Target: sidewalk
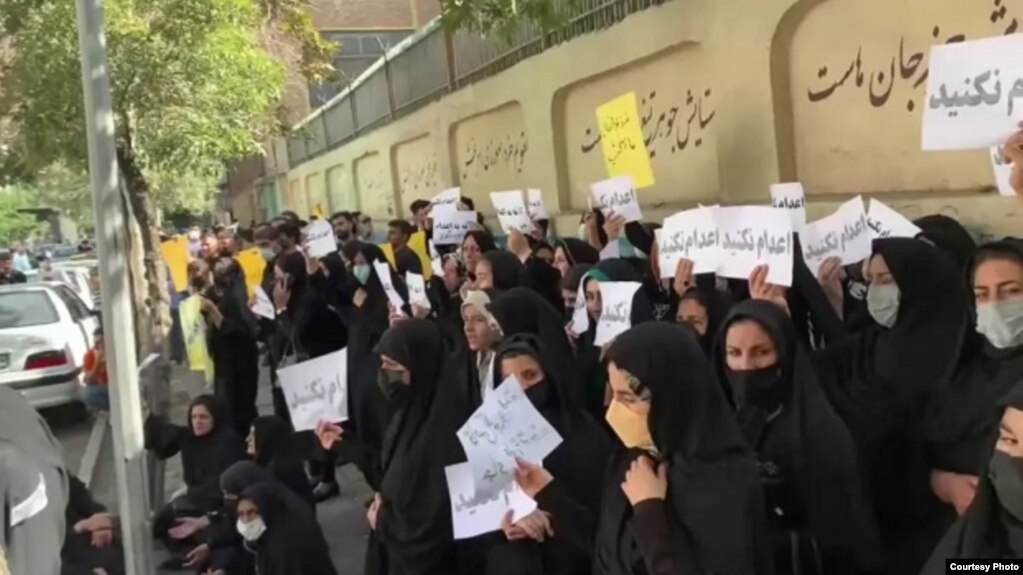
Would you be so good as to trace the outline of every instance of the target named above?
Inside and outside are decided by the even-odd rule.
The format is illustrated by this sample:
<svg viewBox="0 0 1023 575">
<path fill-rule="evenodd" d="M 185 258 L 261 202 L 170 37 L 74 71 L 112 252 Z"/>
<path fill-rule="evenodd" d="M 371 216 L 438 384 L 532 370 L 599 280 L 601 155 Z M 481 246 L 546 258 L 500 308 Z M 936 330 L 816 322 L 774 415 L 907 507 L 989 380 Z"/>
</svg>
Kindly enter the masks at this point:
<svg viewBox="0 0 1023 575">
<path fill-rule="evenodd" d="M 318 505 L 318 518 L 328 543 L 333 561 L 340 575 L 354 575 L 363 573 L 365 549 L 369 531 L 364 503 L 373 495 L 360 472 L 350 465 L 337 469 L 341 495 Z M 175 367 L 172 378 L 171 404 L 169 414 L 172 421 L 184 423 L 187 419 L 187 406 L 191 399 L 205 391 L 202 374 Z M 167 497 L 183 484 L 183 474 L 179 456 L 166 461 L 165 472 Z M 273 414 L 270 391 L 268 370 L 262 369 L 257 404 L 260 415 Z M 158 552 L 157 564 L 165 558 Z"/>
</svg>

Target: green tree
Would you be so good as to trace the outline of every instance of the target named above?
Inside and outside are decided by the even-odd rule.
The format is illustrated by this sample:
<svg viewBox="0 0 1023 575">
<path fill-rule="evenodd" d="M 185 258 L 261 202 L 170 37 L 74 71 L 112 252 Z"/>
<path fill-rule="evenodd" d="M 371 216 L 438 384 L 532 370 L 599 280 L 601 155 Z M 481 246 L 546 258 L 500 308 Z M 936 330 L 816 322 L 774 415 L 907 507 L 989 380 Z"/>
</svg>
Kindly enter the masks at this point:
<svg viewBox="0 0 1023 575">
<path fill-rule="evenodd" d="M 168 301 L 154 220 L 157 197 L 182 206 L 194 203 L 178 191 L 200 189 L 209 194 L 226 161 L 262 152 L 260 143 L 281 130 L 279 106 L 285 75 L 275 43 L 290 42 L 296 47 L 302 71 L 313 76 L 325 73 L 333 46 L 317 38 L 310 22 L 294 14 L 306 0 L 106 0 L 105 21 L 114 113 L 117 158 L 128 207 L 136 225 L 132 235 L 131 269 L 137 325 L 152 327 L 142 342 L 143 349 L 161 346 L 169 328 Z M 87 159 L 74 1 L 66 0 L 0 0 L 0 35 L 12 46 L 0 70 L 0 118 L 6 117 L 18 128 L 20 156 L 37 170 L 60 160 L 72 169 L 83 169 Z"/>
<path fill-rule="evenodd" d="M 6 248 L 15 243 L 23 243 L 32 236 L 43 231 L 45 227 L 43 223 L 37 221 L 34 215 L 28 213 L 20 212 L 21 209 L 34 207 L 34 196 L 31 190 L 22 186 L 0 186 L 0 247 Z"/>
<path fill-rule="evenodd" d="M 525 21 L 538 26 L 545 31 L 554 30 L 565 23 L 567 12 L 576 4 L 578 0 L 439 0 L 442 8 L 442 21 L 446 27 L 452 30 L 464 28 L 485 35 L 496 34 L 509 39 Z"/>
</svg>

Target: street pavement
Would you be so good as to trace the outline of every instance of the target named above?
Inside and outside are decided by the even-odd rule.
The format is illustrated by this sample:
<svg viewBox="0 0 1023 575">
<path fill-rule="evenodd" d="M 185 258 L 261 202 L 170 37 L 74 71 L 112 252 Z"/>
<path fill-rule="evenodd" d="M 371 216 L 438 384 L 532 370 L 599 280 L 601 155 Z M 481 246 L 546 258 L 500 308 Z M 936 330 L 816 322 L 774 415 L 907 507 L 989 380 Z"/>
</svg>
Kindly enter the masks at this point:
<svg viewBox="0 0 1023 575">
<path fill-rule="evenodd" d="M 365 502 L 373 495 L 361 474 L 351 465 L 337 469 L 341 495 L 318 505 L 318 517 L 339 575 L 353 575 L 362 573 L 368 531 Z M 73 410 L 55 409 L 42 412 L 64 447 L 68 467 L 73 473 L 78 473 L 92 428 L 93 420 L 74 417 Z M 95 498 L 113 511 L 117 508 L 116 482 L 114 478 L 112 438 L 109 430 L 105 435 L 92 478 L 91 489 Z M 186 419 L 187 405 L 191 398 L 204 392 L 203 376 L 175 367 L 172 382 L 170 418 L 183 423 Z M 176 457 L 166 462 L 165 473 L 165 491 L 168 496 L 183 484 L 180 458 Z M 268 371 L 262 369 L 258 406 L 261 414 L 272 414 Z M 159 564 L 166 555 L 157 550 L 155 563 Z"/>
</svg>

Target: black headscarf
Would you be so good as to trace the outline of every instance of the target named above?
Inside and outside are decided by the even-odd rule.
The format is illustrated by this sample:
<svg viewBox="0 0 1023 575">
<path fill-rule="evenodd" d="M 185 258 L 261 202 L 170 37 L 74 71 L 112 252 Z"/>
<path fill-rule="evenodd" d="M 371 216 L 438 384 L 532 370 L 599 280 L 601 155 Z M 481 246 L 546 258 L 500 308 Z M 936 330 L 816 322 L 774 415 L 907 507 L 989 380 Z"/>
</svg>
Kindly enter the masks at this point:
<svg viewBox="0 0 1023 575">
<path fill-rule="evenodd" d="M 505 291 L 525 285 L 525 268 L 518 257 L 510 252 L 499 250 L 485 252 L 481 257 L 490 264 L 493 280 L 493 288 L 500 291 Z"/>
<path fill-rule="evenodd" d="M 489 252 L 498 250 L 498 247 L 492 235 L 486 231 L 478 230 L 473 230 L 466 233 L 463 243 L 465 238 L 473 238 L 480 250 L 481 254 L 485 254 Z"/>
<path fill-rule="evenodd" d="M 378 513 L 376 534 L 386 547 L 392 571 L 411 575 L 449 572 L 453 570 L 453 534 L 444 467 L 463 458 L 455 433 L 470 415 L 465 405 L 453 396 L 455 391 L 441 386 L 446 356 L 440 330 L 427 320 L 410 319 L 400 322 L 386 332 L 377 347 L 377 354 L 392 359 L 408 370 L 412 381 L 403 399 L 391 402 L 392 415 L 385 434 L 382 457 L 384 473 L 380 491 L 383 502 Z"/>
<path fill-rule="evenodd" d="M 278 257 L 276 264 L 283 272 L 287 273 L 290 278 L 291 291 L 288 303 L 288 309 L 293 310 L 298 310 L 306 300 L 306 296 L 309 286 L 307 268 L 305 257 L 300 252 L 294 252 L 289 254 L 283 255 Z"/>
<path fill-rule="evenodd" d="M 756 460 L 745 441 L 719 385 L 714 380 L 709 364 L 692 329 L 674 324 L 651 322 L 636 326 L 619 336 L 608 349 L 608 361 L 638 379 L 642 387 L 650 392 L 650 409 L 647 419 L 653 442 L 668 465 L 669 488 L 665 504 L 672 532 L 675 573 L 716 573 L 727 575 L 772 573 L 771 561 L 763 519 L 764 511 Z M 595 557 L 595 574 L 635 573 L 634 566 L 641 563 L 628 523 L 632 510 L 620 487 L 627 469 L 639 453 L 632 451 L 617 459 L 606 482 Z"/>
<path fill-rule="evenodd" d="M 255 503 L 267 530 L 255 544 L 245 543 L 256 550 L 257 572 L 278 575 L 336 575 L 327 544 L 313 511 L 287 488 L 279 483 L 260 483 L 246 488 L 239 498 Z"/>
<path fill-rule="evenodd" d="M 687 300 L 697 301 L 707 312 L 707 328 L 705 333 L 699 337 L 703 348 L 710 358 L 715 338 L 722 323 L 732 307 L 733 303 L 730 293 L 720 291 L 715 288 L 705 288 L 698 286 L 689 289 L 680 299 L 680 303 Z"/>
<path fill-rule="evenodd" d="M 235 463 L 222 473 L 219 480 L 222 491 L 228 495 L 239 496 L 249 487 L 261 483 L 272 483 L 276 481 L 273 475 L 268 469 L 250 461 L 241 461 Z"/>
<path fill-rule="evenodd" d="M 961 269 L 965 267 L 971 256 L 977 247 L 976 242 L 962 224 L 951 217 L 939 214 L 935 214 L 919 218 L 913 222 L 922 230 L 917 237 L 926 239 L 953 257 Z"/>
<path fill-rule="evenodd" d="M 592 246 L 588 243 L 578 238 L 567 237 L 554 240 L 554 249 L 561 248 L 567 259 L 571 265 L 588 264 L 594 265 L 600 261 L 599 252 Z"/>
<path fill-rule="evenodd" d="M 947 572 L 946 560 L 963 558 L 986 559 L 1020 558 L 1021 554 L 1020 544 L 1023 540 L 1023 524 L 1002 507 L 989 474 L 983 472 L 979 477 L 976 493 L 969 509 L 948 531 L 934 550 L 920 575 L 939 575 Z M 1000 402 L 1001 406 L 1023 410 L 1023 376 Z"/>
<path fill-rule="evenodd" d="M 505 337 L 521 334 L 532 334 L 541 342 L 541 351 L 546 365 L 555 365 L 564 364 L 574 355 L 562 322 L 562 314 L 546 300 L 534 291 L 524 288 L 516 288 L 498 295 L 489 306 L 490 311 L 500 326 Z M 571 401 L 576 405 L 583 405 L 583 393 L 582 384 L 574 370 L 569 370 L 562 374 L 564 397 L 565 401 Z"/>
<path fill-rule="evenodd" d="M 562 279 L 560 286 L 562 290 L 577 291 L 585 275 L 593 268 L 593 264 L 576 264 L 571 267 L 566 275 Z"/>
<path fill-rule="evenodd" d="M 298 444 L 289 422 L 278 416 L 261 416 L 253 421 L 252 428 L 255 450 L 254 460 L 258 465 L 268 468 L 276 479 L 288 487 L 311 506 L 315 507 L 315 500 L 304 470 Z"/>
<path fill-rule="evenodd" d="M 729 327 L 742 320 L 752 320 L 765 330 L 773 342 L 779 361 L 781 385 L 785 391 L 781 413 L 768 424 L 763 407 L 747 407 L 740 410 L 739 418 L 752 448 L 758 449 L 764 433 L 777 433 L 784 448 L 795 490 L 801 497 L 810 531 L 830 564 L 856 564 L 868 570 L 877 568 L 880 550 L 876 522 L 863 487 L 863 479 L 854 442 L 845 424 L 833 410 L 819 385 L 815 372 L 797 338 L 795 326 L 784 310 L 769 301 L 748 300 L 735 306 L 721 327 L 714 352 L 714 365 L 719 382 L 728 382 L 726 341 Z"/>
</svg>

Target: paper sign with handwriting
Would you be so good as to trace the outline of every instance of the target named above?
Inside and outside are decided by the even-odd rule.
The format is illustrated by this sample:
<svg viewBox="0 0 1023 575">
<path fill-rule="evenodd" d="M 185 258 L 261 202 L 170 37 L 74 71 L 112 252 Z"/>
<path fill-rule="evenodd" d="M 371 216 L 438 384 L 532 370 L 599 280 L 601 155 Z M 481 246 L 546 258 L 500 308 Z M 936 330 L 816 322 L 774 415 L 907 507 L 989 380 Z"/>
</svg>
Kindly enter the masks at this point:
<svg viewBox="0 0 1023 575">
<path fill-rule="evenodd" d="M 633 186 L 632 176 L 621 176 L 596 183 L 591 185 L 592 194 L 597 206 L 601 208 L 606 218 L 610 218 L 613 214 L 623 216 L 627 222 L 641 221 L 642 213 Z"/>
<path fill-rule="evenodd" d="M 787 210 L 763 206 L 718 207 L 714 213 L 718 228 L 719 250 L 717 275 L 729 278 L 747 279 L 757 265 L 769 265 L 768 281 L 775 285 L 790 286 L 792 281 L 793 251 L 793 233 L 791 219 Z"/>
<path fill-rule="evenodd" d="M 899 237 L 915 238 L 921 232 L 920 228 L 898 212 L 875 198 L 871 198 L 867 218 L 874 239 L 880 238 Z"/>
<path fill-rule="evenodd" d="M 460 463 L 444 467 L 449 493 L 455 540 L 470 538 L 500 529 L 505 514 L 511 509 L 513 523 L 530 514 L 538 508 L 536 502 L 527 496 L 515 482 L 505 489 L 491 496 L 483 496 L 477 495 L 472 473 L 472 469 L 469 463 Z"/>
<path fill-rule="evenodd" d="M 834 213 L 824 218 L 808 224 L 801 235 L 802 251 L 807 265 L 814 276 L 818 276 L 821 264 L 827 259 L 833 257 L 841 258 L 842 265 L 856 263 L 870 257 L 872 250 L 873 231 L 869 228 L 862 197 L 858 196 L 845 203 Z"/>
<path fill-rule="evenodd" d="M 923 119 L 922 141 L 924 150 L 959 150 L 987 148 L 1001 143 L 1016 131 L 1018 122 L 1023 119 L 1023 60 L 1019 57 L 1023 50 L 1023 34 L 1013 34 L 959 43 L 935 45 L 931 48 L 926 102 Z"/>
<path fill-rule="evenodd" d="M 446 189 L 431 199 L 430 216 L 436 218 L 439 213 L 447 211 L 455 211 L 461 198 L 461 191 L 458 187 Z"/>
<path fill-rule="evenodd" d="M 426 309 L 431 309 L 431 304 L 427 295 L 425 282 L 422 275 L 411 272 L 406 272 L 406 283 L 409 294 L 409 303 L 417 305 Z"/>
<path fill-rule="evenodd" d="M 632 327 L 631 320 L 634 294 L 642 285 L 637 282 L 600 282 L 600 287 L 602 306 L 601 314 L 597 324 L 594 345 L 599 347 L 609 342 Z"/>
<path fill-rule="evenodd" d="M 654 176 L 646 146 L 638 111 L 637 100 L 635 92 L 630 92 L 599 106 L 596 110 L 597 122 L 608 176 L 612 178 L 624 175 L 632 176 L 636 188 L 645 188 L 655 184 Z"/>
<path fill-rule="evenodd" d="M 279 369 L 277 373 L 280 386 L 287 403 L 295 431 L 314 430 L 320 420 L 336 423 L 348 420 L 347 391 L 347 348 L 335 352 L 290 366 Z"/>
<path fill-rule="evenodd" d="M 1012 165 L 1010 161 L 1001 155 L 1000 146 L 994 146 L 989 151 L 996 185 L 1000 195 L 1010 197 L 1015 197 L 1016 193 L 1011 184 Z"/>
<path fill-rule="evenodd" d="M 328 221 L 320 219 L 312 222 L 303 229 L 303 244 L 308 255 L 315 258 L 321 258 L 331 253 L 337 252 L 337 245 L 333 229 L 331 225 Z"/>
<path fill-rule="evenodd" d="M 512 375 L 493 391 L 487 394 L 483 403 L 457 432 L 457 436 L 467 455 L 477 496 L 490 497 L 508 488 L 513 481 L 516 457 L 538 464 L 562 442 L 562 438 L 551 424 L 542 416 L 528 399 L 516 378 Z"/>
<path fill-rule="evenodd" d="M 401 312 L 405 302 L 401 295 L 398 292 L 394 285 L 390 266 L 387 262 L 375 261 L 373 263 L 374 270 L 384 289 L 390 303 L 396 311 Z"/>
<path fill-rule="evenodd" d="M 492 192 L 490 196 L 504 233 L 510 233 L 513 229 L 527 235 L 534 227 L 521 191 L 505 191 L 501 192 Z"/>
<path fill-rule="evenodd" d="M 608 259 L 617 259 L 621 257 L 621 248 L 619 242 L 616 240 L 610 240 L 599 253 L 599 259 L 602 261 Z"/>
<path fill-rule="evenodd" d="M 527 197 L 528 209 L 530 217 L 533 221 L 546 220 L 550 218 L 549 213 L 545 206 L 541 189 L 527 189 Z"/>
<path fill-rule="evenodd" d="M 789 211 L 790 216 L 792 223 L 793 230 L 799 232 L 804 227 L 806 222 L 805 202 L 805 192 L 801 183 L 795 182 L 785 183 L 774 184 L 770 186 L 773 207 L 783 209 Z"/>
<path fill-rule="evenodd" d="M 674 278 L 680 259 L 688 259 L 694 263 L 693 274 L 715 273 L 719 264 L 719 245 L 717 225 L 714 208 L 695 208 L 678 213 L 665 219 L 663 227 L 658 230 L 658 258 L 661 278 Z"/>
<path fill-rule="evenodd" d="M 274 305 L 265 291 L 262 287 L 257 285 L 253 290 L 253 301 L 251 309 L 255 315 L 268 319 L 274 320 L 276 316 Z"/>
<path fill-rule="evenodd" d="M 473 225 L 477 223 L 477 212 L 452 210 L 450 211 L 442 211 L 434 214 L 433 231 L 433 241 L 435 245 L 460 245 L 467 233 L 473 229 Z"/>
<path fill-rule="evenodd" d="M 577 291 L 577 295 L 574 306 L 573 313 L 569 328 L 575 335 L 580 335 L 588 331 L 590 327 L 590 317 L 586 305 L 586 296 L 585 289 L 586 279 L 584 276 Z"/>
</svg>

